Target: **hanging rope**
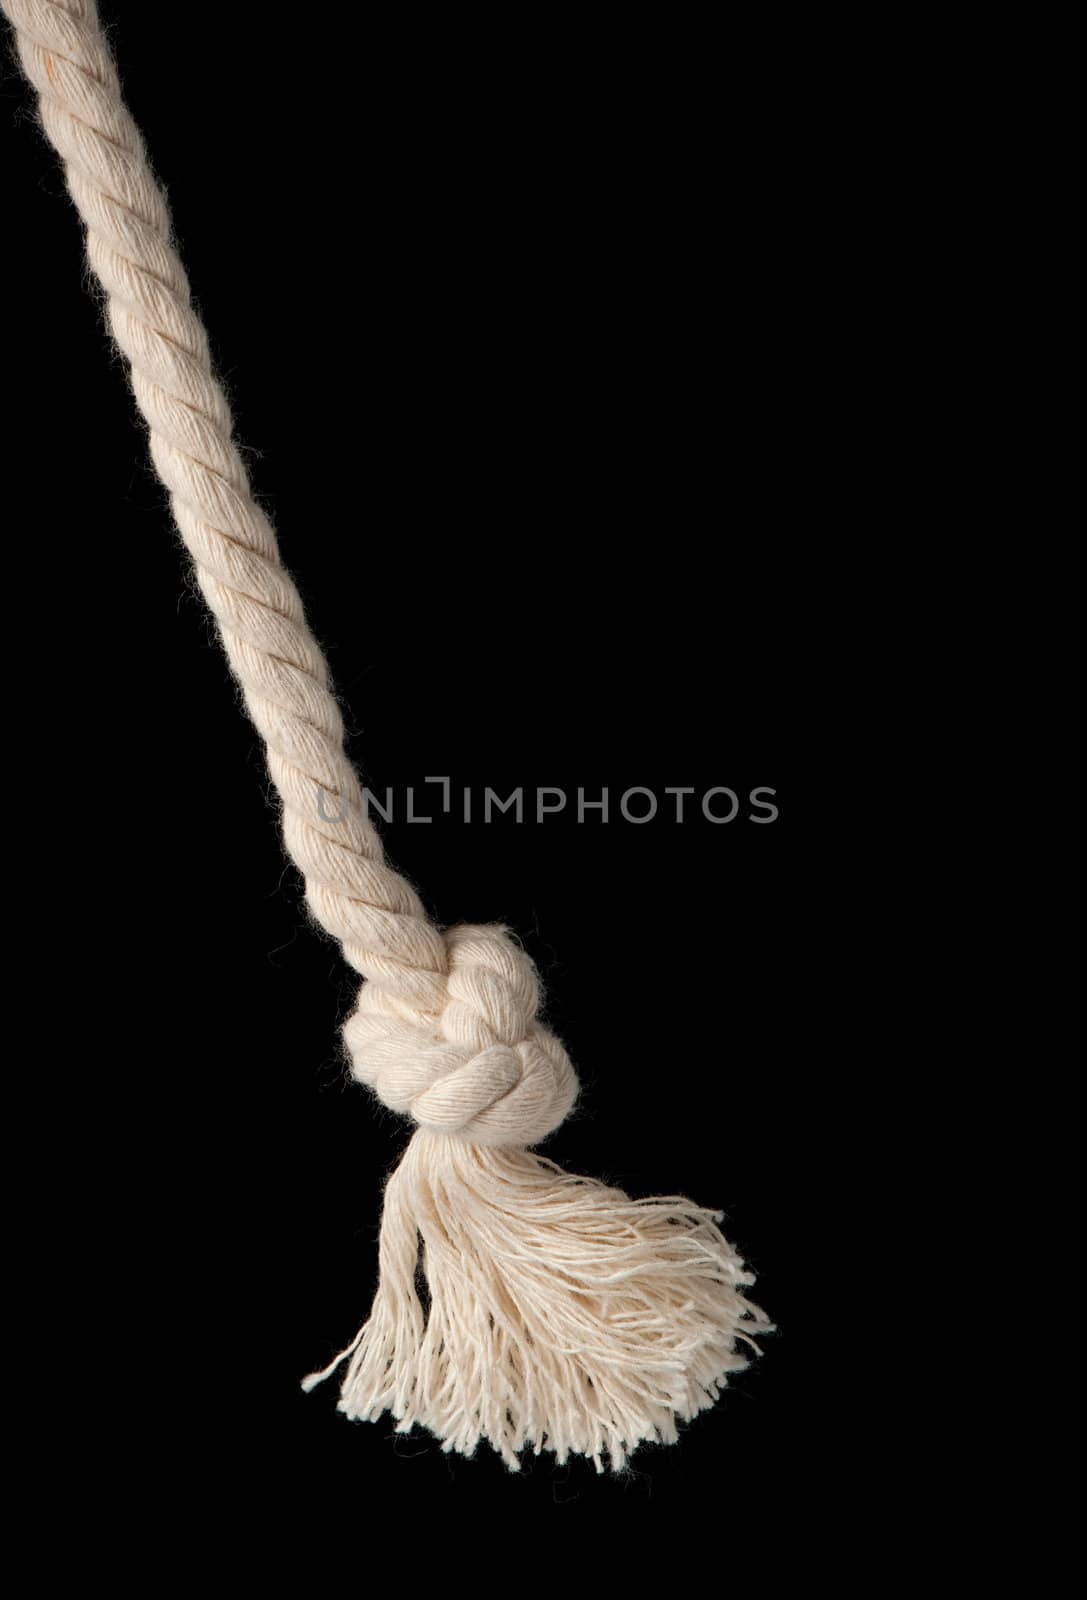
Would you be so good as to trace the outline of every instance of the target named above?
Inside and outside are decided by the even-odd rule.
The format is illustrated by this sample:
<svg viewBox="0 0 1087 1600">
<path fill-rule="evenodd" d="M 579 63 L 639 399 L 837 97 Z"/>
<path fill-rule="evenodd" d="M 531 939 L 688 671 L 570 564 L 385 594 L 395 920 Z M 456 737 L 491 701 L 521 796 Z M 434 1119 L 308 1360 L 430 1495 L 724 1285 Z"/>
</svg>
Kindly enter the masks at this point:
<svg viewBox="0 0 1087 1600">
<path fill-rule="evenodd" d="M 515 1469 L 521 1449 L 575 1452 L 618 1468 L 640 1440 L 675 1440 L 677 1422 L 705 1408 L 744 1360 L 739 1347 L 770 1323 L 741 1291 L 753 1281 L 717 1227 L 720 1216 L 674 1197 L 636 1201 L 590 1180 L 572 1177 L 527 1149 L 558 1127 L 575 1101 L 578 1081 L 562 1044 L 538 1019 L 540 996 L 535 967 L 504 926 L 434 927 L 411 886 L 388 865 L 343 744 L 343 725 L 325 662 L 233 440 L 231 417 L 171 234 L 167 207 L 122 94 L 93 0 L 0 0 L 14 29 L 20 61 L 38 95 L 41 126 L 63 161 L 68 189 L 85 225 L 88 261 L 104 290 L 111 333 L 126 358 L 136 402 L 149 430 L 150 453 L 250 715 L 264 742 L 288 853 L 303 875 L 308 908 L 365 981 L 344 1033 L 354 1076 L 418 1128 L 386 1189 L 380 1245 L 380 1282 L 370 1316 L 351 1345 L 309 1388 L 347 1361 L 339 1408 L 356 1419 L 392 1413 L 404 1431 L 417 1423 L 465 1454 L 486 1438 Z M 426 1308 L 416 1286 L 420 1267 L 428 1283 Z"/>
</svg>

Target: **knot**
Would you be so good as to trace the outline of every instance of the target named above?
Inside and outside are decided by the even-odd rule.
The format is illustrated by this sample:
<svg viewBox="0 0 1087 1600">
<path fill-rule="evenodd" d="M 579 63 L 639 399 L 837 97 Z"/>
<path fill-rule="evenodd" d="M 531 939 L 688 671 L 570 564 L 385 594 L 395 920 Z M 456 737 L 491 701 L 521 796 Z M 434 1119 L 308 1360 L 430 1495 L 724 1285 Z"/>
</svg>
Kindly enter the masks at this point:
<svg viewBox="0 0 1087 1600">
<path fill-rule="evenodd" d="M 532 1145 L 563 1122 L 577 1095 L 577 1078 L 563 1045 L 537 1018 L 541 990 L 533 963 L 504 927 L 460 925 L 444 932 L 447 972 L 433 975 L 433 992 L 424 1000 L 417 971 L 409 984 L 397 985 L 397 973 L 385 967 L 364 984 L 356 1009 L 343 1030 L 355 1077 L 372 1088 L 387 1107 L 410 1114 L 425 1131 L 461 1136 L 465 1141 L 488 1146 Z"/>
</svg>

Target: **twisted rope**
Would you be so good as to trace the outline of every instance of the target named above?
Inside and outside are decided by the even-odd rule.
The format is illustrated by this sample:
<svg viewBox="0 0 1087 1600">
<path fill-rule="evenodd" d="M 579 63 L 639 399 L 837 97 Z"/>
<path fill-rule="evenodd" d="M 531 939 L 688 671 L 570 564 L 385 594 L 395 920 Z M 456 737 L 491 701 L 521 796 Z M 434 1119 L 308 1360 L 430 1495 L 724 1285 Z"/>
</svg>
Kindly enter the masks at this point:
<svg viewBox="0 0 1087 1600">
<path fill-rule="evenodd" d="M 281 562 L 274 529 L 255 499 L 233 436 L 229 405 L 212 369 L 208 341 L 172 238 L 167 202 L 150 168 L 140 134 L 126 108 L 93 0 L 0 0 L 15 30 L 21 65 L 37 92 L 42 126 L 64 163 L 67 187 L 85 225 L 88 261 L 105 292 L 109 326 L 128 363 L 132 390 L 150 433 L 150 453 L 250 715 L 266 747 L 268 770 L 281 801 L 285 849 L 303 874 L 307 905 L 319 924 L 341 942 L 345 958 L 366 980 L 344 1033 L 355 1075 L 396 1111 L 409 1113 L 422 1128 L 487 1145 L 531 1145 L 559 1125 L 576 1097 L 576 1076 L 561 1043 L 536 1018 L 540 992 L 532 964 L 502 926 L 439 929 L 430 923 L 412 886 L 387 864 L 379 836 L 365 815 L 359 779 L 345 753 L 343 725 L 324 658 L 306 622 L 298 590 Z M 319 804 L 320 795 L 337 796 L 334 822 Z"/>
<path fill-rule="evenodd" d="M 365 981 L 344 1033 L 355 1075 L 420 1126 L 386 1187 L 379 1251 L 380 1276 L 370 1315 L 348 1347 L 307 1388 L 347 1363 L 339 1405 L 348 1416 L 373 1419 L 391 1411 L 401 1431 L 421 1424 L 451 1448 L 470 1453 L 487 1438 L 512 1469 L 526 1447 L 621 1465 L 640 1441 L 674 1441 L 679 1423 L 713 1402 L 769 1322 L 743 1292 L 754 1280 L 717 1226 L 721 1216 L 675 1195 L 632 1201 L 619 1191 L 568 1174 L 527 1148 L 561 1123 L 576 1094 L 576 1078 L 562 1045 L 538 1020 L 539 990 L 534 967 L 504 927 L 433 927 L 412 888 L 387 864 L 343 745 L 343 727 L 324 662 L 232 439 L 231 419 L 170 233 L 168 210 L 126 109 L 92 0 L 0 0 L 14 27 L 23 68 L 39 95 L 42 124 L 65 164 L 68 187 L 86 225 L 88 261 L 106 293 L 108 318 L 150 433 L 150 452 L 253 722 L 264 741 L 289 855 L 303 873 L 308 907 Z M 318 800 L 335 795 L 341 820 L 332 821 Z"/>
</svg>

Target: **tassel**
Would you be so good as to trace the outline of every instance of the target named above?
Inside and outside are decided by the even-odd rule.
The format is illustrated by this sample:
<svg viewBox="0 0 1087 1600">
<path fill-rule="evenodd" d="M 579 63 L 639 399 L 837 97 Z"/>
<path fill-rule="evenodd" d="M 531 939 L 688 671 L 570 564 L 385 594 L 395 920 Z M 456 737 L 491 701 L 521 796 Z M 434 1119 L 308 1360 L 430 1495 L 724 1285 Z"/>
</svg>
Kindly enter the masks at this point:
<svg viewBox="0 0 1087 1600">
<path fill-rule="evenodd" d="M 444 1449 L 469 1455 L 486 1439 L 514 1471 L 524 1449 L 553 1451 L 561 1464 L 575 1452 L 618 1471 L 639 1442 L 675 1442 L 678 1420 L 690 1419 L 716 1400 L 729 1375 L 749 1364 L 739 1348 L 772 1325 L 742 1293 L 754 1281 L 717 1226 L 722 1216 L 675 1197 L 633 1201 L 620 1191 L 570 1174 L 531 1151 L 471 1146 L 456 1138 L 417 1132 L 387 1185 L 380 1241 L 380 1283 L 370 1316 L 350 1346 L 326 1369 L 304 1380 L 307 1392 L 349 1360 L 338 1409 L 352 1419 L 373 1421 L 389 1411 L 403 1433 L 419 1424 L 442 1441 Z"/>
</svg>

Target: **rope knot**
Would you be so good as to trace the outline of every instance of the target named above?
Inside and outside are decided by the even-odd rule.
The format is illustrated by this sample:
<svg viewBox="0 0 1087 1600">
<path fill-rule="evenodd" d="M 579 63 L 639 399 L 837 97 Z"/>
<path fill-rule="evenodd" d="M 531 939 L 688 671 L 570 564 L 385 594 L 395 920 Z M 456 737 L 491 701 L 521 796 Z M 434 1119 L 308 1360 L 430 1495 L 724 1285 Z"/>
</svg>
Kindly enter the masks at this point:
<svg viewBox="0 0 1087 1600">
<path fill-rule="evenodd" d="M 344 1030 L 354 1076 L 369 1086 L 393 1110 L 410 1113 L 420 1127 L 432 1133 L 455 1134 L 472 1143 L 495 1146 L 533 1144 L 560 1125 L 578 1093 L 576 1076 L 562 1043 L 536 1018 L 540 1000 L 539 979 L 531 960 L 503 926 L 458 925 L 443 933 L 447 971 L 433 975 L 429 990 L 420 988 L 417 972 L 407 997 L 394 974 L 370 977 Z"/>
</svg>

